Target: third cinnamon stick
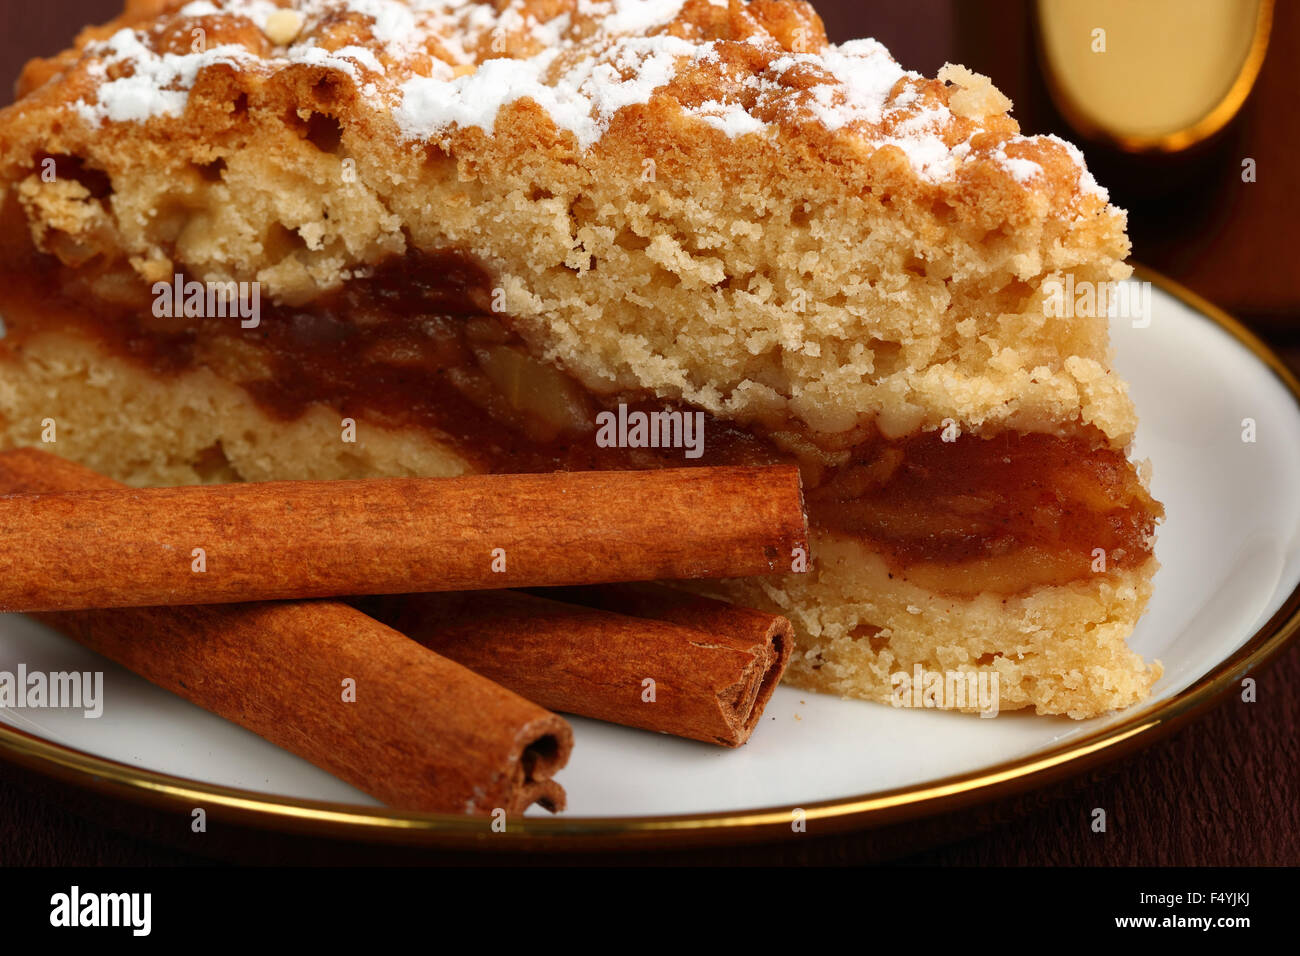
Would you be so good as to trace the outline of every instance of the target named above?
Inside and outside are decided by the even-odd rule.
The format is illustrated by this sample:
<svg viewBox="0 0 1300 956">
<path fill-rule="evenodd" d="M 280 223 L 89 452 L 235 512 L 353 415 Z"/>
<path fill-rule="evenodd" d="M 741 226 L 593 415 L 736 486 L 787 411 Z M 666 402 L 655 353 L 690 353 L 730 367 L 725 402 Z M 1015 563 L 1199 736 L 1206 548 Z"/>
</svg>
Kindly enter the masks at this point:
<svg viewBox="0 0 1300 956">
<path fill-rule="evenodd" d="M 747 742 L 784 671 L 792 646 L 792 629 L 784 618 L 654 585 L 560 591 L 566 602 L 524 592 L 470 592 L 361 599 L 357 606 L 419 642 L 547 708 L 731 747 Z"/>
</svg>

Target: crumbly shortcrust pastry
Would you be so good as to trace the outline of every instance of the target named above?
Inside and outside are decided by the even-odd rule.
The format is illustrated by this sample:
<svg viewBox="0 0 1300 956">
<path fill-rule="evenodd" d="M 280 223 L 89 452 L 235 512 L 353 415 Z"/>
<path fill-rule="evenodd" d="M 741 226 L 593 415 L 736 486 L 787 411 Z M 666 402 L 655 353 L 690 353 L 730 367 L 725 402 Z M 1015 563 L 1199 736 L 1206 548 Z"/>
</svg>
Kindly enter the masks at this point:
<svg viewBox="0 0 1300 956">
<path fill-rule="evenodd" d="M 1124 220 L 1064 141 L 1020 135 L 1005 98 L 984 78 L 950 65 L 933 81 L 902 70 L 874 40 L 831 46 L 810 6 L 798 2 L 360 0 L 133 2 L 115 23 L 85 31 L 72 51 L 27 66 L 18 103 L 0 114 L 0 251 L 15 270 L 73 276 L 79 297 L 108 309 L 138 307 L 154 281 L 255 281 L 278 308 L 308 307 L 399 257 L 447 249 L 474 261 L 490 282 L 483 312 L 499 316 L 530 361 L 562 370 L 596 398 L 636 394 L 707 411 L 714 421 L 755 430 L 819 472 L 851 465 L 857 435 L 891 442 L 953 424 L 972 441 L 1010 431 L 1048 435 L 1123 455 L 1137 422 L 1124 386 L 1109 368 L 1105 316 L 1047 317 L 1045 280 L 1103 283 L 1127 276 Z M 811 580 L 763 589 L 805 628 L 791 673 L 807 686 L 878 698 L 880 670 L 967 644 L 971 661 L 1016 659 L 1014 705 L 1081 716 L 1139 700 L 1156 675 L 1122 646 L 1145 601 L 1153 558 L 1087 580 L 1026 590 L 1023 609 L 975 611 L 976 599 L 914 594 L 918 625 L 885 609 L 895 585 L 866 582 L 861 560 L 821 561 Z M 75 393 L 84 433 L 124 445 L 117 468 L 87 443 L 74 447 L 109 472 L 146 481 L 452 471 L 480 466 L 435 433 L 388 420 L 369 432 L 372 451 L 276 447 L 320 409 L 289 423 L 251 402 L 231 417 L 217 411 L 230 386 L 270 375 L 236 337 L 168 380 L 75 333 L 33 322 L 6 357 L 15 367 L 0 391 L 10 441 L 33 441 L 31 416 Z M 112 402 L 129 400 L 151 376 L 172 386 L 136 406 L 151 418 L 120 422 Z M 1068 635 L 1074 656 L 1048 653 L 1054 634 Z M 831 554 L 859 545 L 824 533 Z M 150 450 L 130 452 L 127 434 Z"/>
</svg>

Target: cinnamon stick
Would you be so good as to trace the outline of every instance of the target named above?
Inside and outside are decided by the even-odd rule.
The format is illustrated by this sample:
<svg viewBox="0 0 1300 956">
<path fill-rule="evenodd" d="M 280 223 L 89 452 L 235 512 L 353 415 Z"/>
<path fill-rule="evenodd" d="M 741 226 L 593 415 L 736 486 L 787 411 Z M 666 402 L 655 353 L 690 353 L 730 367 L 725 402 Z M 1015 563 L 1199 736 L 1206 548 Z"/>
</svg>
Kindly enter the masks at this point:
<svg viewBox="0 0 1300 956">
<path fill-rule="evenodd" d="M 0 611 L 42 611 L 243 601 L 670 579 L 745 576 L 789 571 L 794 550 L 808 547 L 798 471 L 792 466 L 482 476 L 444 479 L 389 479 L 11 494 L 0 498 Z"/>
<path fill-rule="evenodd" d="M 344 603 L 317 601 L 279 604 L 236 604 L 219 607 L 162 607 L 38 614 L 38 619 L 158 685 L 265 738 L 394 807 L 417 811 L 488 813 L 498 807 L 515 814 L 536 803 L 554 811 L 564 807 L 564 789 L 551 778 L 568 761 L 573 733 L 566 721 L 456 663 L 431 652 Z M 116 484 L 87 469 L 40 451 L 23 450 L 0 453 L 0 492 L 101 488 Z"/>
<path fill-rule="evenodd" d="M 602 604 L 603 610 L 516 591 L 413 595 L 363 599 L 358 606 L 428 647 L 550 709 L 736 748 L 749 739 L 788 662 L 793 637 L 786 619 L 661 587 L 649 586 L 643 589 L 592 588 L 590 594 L 570 594 L 571 598 Z M 623 608 L 639 616 L 611 612 Z"/>
</svg>

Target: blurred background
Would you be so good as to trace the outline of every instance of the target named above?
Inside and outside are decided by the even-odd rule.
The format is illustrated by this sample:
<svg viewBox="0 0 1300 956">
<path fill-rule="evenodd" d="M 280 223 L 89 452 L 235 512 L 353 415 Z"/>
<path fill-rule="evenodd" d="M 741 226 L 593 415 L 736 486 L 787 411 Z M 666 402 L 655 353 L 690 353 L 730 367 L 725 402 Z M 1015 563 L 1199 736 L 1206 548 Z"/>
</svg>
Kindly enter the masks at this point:
<svg viewBox="0 0 1300 956">
<path fill-rule="evenodd" d="M 1015 103 L 1014 113 L 1024 133 L 1056 133 L 1081 146 L 1096 177 L 1129 212 L 1134 260 L 1169 276 L 1244 320 L 1300 369 L 1300 122 L 1294 72 L 1300 57 L 1300 0 L 1010 0 L 814 0 L 833 41 L 873 35 L 906 67 L 933 76 L 946 61 L 958 62 L 989 76 Z M 1117 841 L 1077 839 L 1079 804 L 1069 790 L 1035 796 L 1037 804 L 999 808 L 1001 825 L 960 843 L 932 849 L 922 842 L 904 862 L 939 864 L 1293 864 L 1297 851 L 1293 786 L 1277 768 L 1293 768 L 1300 759 L 1300 713 L 1283 693 L 1249 708 L 1220 708 L 1200 721 L 1194 734 L 1182 733 L 1088 781 L 1087 806 L 1131 807 L 1134 825 Z M 137 840 L 60 808 L 61 791 L 0 767 L 0 863 L 196 863 L 184 853 Z M 122 9 L 122 0 L 0 1 L 0 105 L 9 102 L 14 81 L 27 58 L 61 51 L 85 23 L 106 21 Z M 755 862 L 854 862 L 872 852 L 867 834 L 793 856 L 753 857 Z M 1277 686 L 1292 686 L 1300 672 L 1300 647 L 1277 661 Z"/>
</svg>

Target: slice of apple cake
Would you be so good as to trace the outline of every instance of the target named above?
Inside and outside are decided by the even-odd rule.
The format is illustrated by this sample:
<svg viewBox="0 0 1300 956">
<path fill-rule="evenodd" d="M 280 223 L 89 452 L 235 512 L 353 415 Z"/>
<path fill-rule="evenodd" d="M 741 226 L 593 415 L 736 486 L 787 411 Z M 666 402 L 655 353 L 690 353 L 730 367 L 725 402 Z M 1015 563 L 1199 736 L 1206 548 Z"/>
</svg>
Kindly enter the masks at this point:
<svg viewBox="0 0 1300 956">
<path fill-rule="evenodd" d="M 26 66 L 16 103 L 0 113 L 0 443 L 45 445 L 122 480 L 139 484 L 793 461 L 803 469 L 815 545 L 810 574 L 723 584 L 727 598 L 781 609 L 799 630 L 789 681 L 825 692 L 889 701 L 917 671 L 997 675 L 1001 708 L 1085 717 L 1142 700 L 1159 673 L 1125 644 L 1150 595 L 1158 505 L 1127 453 L 1137 421 L 1124 385 L 1109 367 L 1106 317 L 1058 317 L 1049 304 L 1053 282 L 1104 285 L 1128 276 L 1125 221 L 1067 142 L 1020 135 L 1006 99 L 985 78 L 950 64 L 933 80 L 904 70 L 873 40 L 830 45 L 811 6 L 787 0 L 191 0 L 134 0 L 114 23 L 83 31 L 72 50 Z"/>
</svg>

